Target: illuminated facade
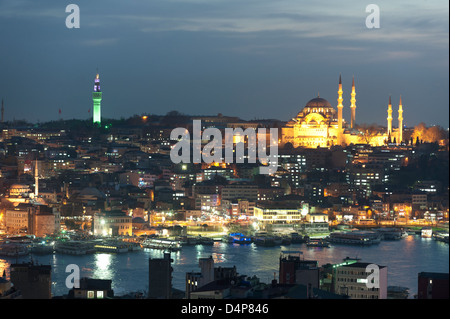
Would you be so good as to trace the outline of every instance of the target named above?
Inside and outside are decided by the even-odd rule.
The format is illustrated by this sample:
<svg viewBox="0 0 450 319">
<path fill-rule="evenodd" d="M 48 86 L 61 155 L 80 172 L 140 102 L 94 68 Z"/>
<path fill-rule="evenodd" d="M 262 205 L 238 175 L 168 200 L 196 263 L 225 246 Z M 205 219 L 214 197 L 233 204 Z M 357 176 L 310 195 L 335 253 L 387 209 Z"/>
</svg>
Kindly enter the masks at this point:
<svg viewBox="0 0 450 319">
<path fill-rule="evenodd" d="M 93 123 L 96 124 L 101 124 L 101 106 L 102 94 L 100 86 L 99 74 L 97 74 L 96 77 L 95 81 L 93 95 L 92 93 L 93 99 Z"/>
<path fill-rule="evenodd" d="M 106 211 L 94 214 L 94 225 L 93 234 L 97 236 L 132 236 L 132 217 L 125 214 L 127 213 L 117 210 L 112 211 Z"/>
<path fill-rule="evenodd" d="M 365 144 L 369 144 L 373 146 L 380 146 L 385 144 L 391 138 L 392 141 L 395 137 L 397 144 L 402 142 L 403 111 L 400 99 L 399 114 L 399 129 L 392 132 L 392 110 L 390 102 L 388 112 L 388 132 L 369 132 L 371 133 L 360 131 L 356 126 L 356 92 L 354 78 L 352 83 L 351 102 L 350 108 L 351 112 L 351 123 L 346 123 L 343 117 L 343 95 L 341 76 L 339 82 L 337 110 L 325 99 L 318 96 L 307 103 L 297 116 L 286 123 L 281 132 L 281 144 L 291 143 L 295 147 L 317 148 L 318 147 L 330 147 L 336 145 Z"/>
</svg>

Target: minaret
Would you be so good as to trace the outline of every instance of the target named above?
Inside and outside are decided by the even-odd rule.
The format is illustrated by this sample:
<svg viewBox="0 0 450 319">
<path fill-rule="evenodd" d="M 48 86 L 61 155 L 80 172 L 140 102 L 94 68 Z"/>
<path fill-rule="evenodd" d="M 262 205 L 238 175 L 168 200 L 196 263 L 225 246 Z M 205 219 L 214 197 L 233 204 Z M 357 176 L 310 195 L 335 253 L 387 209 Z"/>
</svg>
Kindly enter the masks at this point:
<svg viewBox="0 0 450 319">
<path fill-rule="evenodd" d="M 5 122 L 4 121 L 4 102 L 2 98 L 1 116 L 1 123 Z"/>
<path fill-rule="evenodd" d="M 337 140 L 338 145 L 342 145 L 343 141 L 342 139 L 343 123 L 343 119 L 342 114 L 343 106 L 342 101 L 343 103 L 342 92 L 343 94 L 342 87 L 341 74 L 339 78 L 339 82 L 338 99 L 337 98 L 338 104 L 337 106 L 338 110 L 338 129 L 337 136 L 338 142 Z"/>
<path fill-rule="evenodd" d="M 392 111 L 391 96 L 389 96 L 388 112 L 387 123 L 387 133 L 389 135 L 387 136 L 392 135 Z"/>
<path fill-rule="evenodd" d="M 101 93 L 99 76 L 98 72 L 95 79 L 94 90 L 92 95 L 93 97 L 93 123 L 96 124 L 101 124 L 101 109 L 102 91 Z"/>
<path fill-rule="evenodd" d="M 397 144 L 401 144 L 403 139 L 403 117 L 402 100 L 400 95 L 400 99 L 398 113 L 398 129 Z"/>
<path fill-rule="evenodd" d="M 351 107 L 350 105 L 351 111 L 351 127 L 352 129 L 355 128 L 356 123 L 355 122 L 355 116 L 356 104 L 356 100 L 355 95 L 356 97 L 355 86 L 354 77 L 353 77 L 352 81 L 352 85 L 351 102 Z"/>
</svg>

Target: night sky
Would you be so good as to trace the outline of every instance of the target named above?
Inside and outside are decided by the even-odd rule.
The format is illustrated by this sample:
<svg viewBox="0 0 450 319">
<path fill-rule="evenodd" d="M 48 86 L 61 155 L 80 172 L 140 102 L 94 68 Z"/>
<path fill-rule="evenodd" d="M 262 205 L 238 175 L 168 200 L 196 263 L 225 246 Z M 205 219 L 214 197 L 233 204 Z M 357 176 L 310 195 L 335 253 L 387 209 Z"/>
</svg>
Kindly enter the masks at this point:
<svg viewBox="0 0 450 319">
<path fill-rule="evenodd" d="M 336 107 L 339 75 L 342 75 L 344 95 L 344 116 L 349 122 L 351 83 L 354 74 L 356 86 L 356 122 L 386 125 L 388 97 L 392 95 L 394 124 L 396 128 L 398 101 L 402 95 L 405 126 L 414 126 L 421 122 L 449 127 L 449 2 L 445 0 L 411 1 L 376 1 L 224 0 L 113 0 L 103 1 L 81 0 L 0 0 L 0 96 L 5 102 L 5 121 L 24 119 L 33 123 L 59 119 L 59 108 L 63 119 L 87 119 L 92 113 L 92 94 L 95 76 L 98 68 L 103 92 L 102 115 L 108 118 L 121 118 L 143 113 L 163 115 L 172 110 L 191 115 L 224 115 L 240 117 L 244 120 L 273 118 L 286 121 L 295 116 L 318 93 Z M 66 5 L 76 3 L 80 9 L 80 29 L 66 28 Z M 366 5 L 376 3 L 380 9 L 380 29 L 366 28 Z"/>
</svg>

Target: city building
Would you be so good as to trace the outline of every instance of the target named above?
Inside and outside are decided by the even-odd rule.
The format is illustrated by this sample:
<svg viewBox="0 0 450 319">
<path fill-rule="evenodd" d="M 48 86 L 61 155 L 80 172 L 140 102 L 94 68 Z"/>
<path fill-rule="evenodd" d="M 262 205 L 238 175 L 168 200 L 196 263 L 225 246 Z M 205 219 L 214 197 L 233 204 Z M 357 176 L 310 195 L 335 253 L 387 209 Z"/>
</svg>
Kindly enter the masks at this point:
<svg viewBox="0 0 450 319">
<path fill-rule="evenodd" d="M 51 265 L 40 265 L 30 262 L 28 263 L 15 263 L 10 265 L 10 279 L 15 288 L 21 291 L 23 299 L 52 299 L 51 288 L 52 283 L 51 272 Z"/>
<path fill-rule="evenodd" d="M 291 251 L 283 251 L 280 257 L 279 276 L 279 280 L 280 284 L 301 284 L 307 286 L 311 288 L 319 288 L 319 271 L 318 262 L 313 260 L 307 260 L 301 259 L 301 252 Z"/>
<path fill-rule="evenodd" d="M 264 205 L 258 204 L 254 209 L 254 217 L 259 221 L 265 223 L 289 223 L 300 222 L 302 219 L 302 209 L 295 207 L 276 207 L 269 205 Z"/>
<path fill-rule="evenodd" d="M 172 293 L 172 276 L 173 268 L 170 266 L 173 261 L 170 256 L 170 253 L 164 253 L 164 258 L 149 258 L 149 284 L 148 299 L 171 299 Z"/>
<path fill-rule="evenodd" d="M 83 277 L 80 280 L 78 288 L 74 287 L 70 290 L 68 294 L 68 298 L 73 299 L 109 299 L 114 297 L 114 292 L 112 288 L 112 281 L 103 279 L 96 279 Z"/>
<path fill-rule="evenodd" d="M 118 210 L 111 210 L 109 211 L 104 211 L 94 214 L 93 223 L 93 234 L 97 236 L 132 236 L 132 216 L 128 216 L 125 212 Z"/>
<path fill-rule="evenodd" d="M 358 262 L 354 263 L 346 264 L 337 267 L 336 272 L 335 287 L 334 289 L 335 293 L 346 295 L 352 299 L 387 299 L 387 267 L 368 263 Z M 373 273 L 370 267 L 376 269 Z M 373 278 L 373 284 L 371 281 Z"/>
<path fill-rule="evenodd" d="M 46 205 L 35 205 L 27 203 L 21 203 L 14 207 L 6 210 L 5 215 L 5 225 L 8 233 L 19 233 L 23 232 L 40 237 L 42 237 L 56 233 L 60 230 L 60 216 L 58 211 L 56 208 L 52 208 Z"/>
<path fill-rule="evenodd" d="M 418 293 L 417 295 L 418 299 L 449 299 L 449 273 L 424 272 L 418 273 Z"/>
<path fill-rule="evenodd" d="M 190 272 L 186 273 L 186 286 L 185 290 L 186 298 L 190 300 L 190 295 L 192 291 L 196 291 L 199 288 L 215 280 L 214 276 L 215 272 L 214 267 L 214 261 L 211 255 L 210 257 L 206 258 L 199 258 L 199 262 L 200 272 Z"/>
</svg>

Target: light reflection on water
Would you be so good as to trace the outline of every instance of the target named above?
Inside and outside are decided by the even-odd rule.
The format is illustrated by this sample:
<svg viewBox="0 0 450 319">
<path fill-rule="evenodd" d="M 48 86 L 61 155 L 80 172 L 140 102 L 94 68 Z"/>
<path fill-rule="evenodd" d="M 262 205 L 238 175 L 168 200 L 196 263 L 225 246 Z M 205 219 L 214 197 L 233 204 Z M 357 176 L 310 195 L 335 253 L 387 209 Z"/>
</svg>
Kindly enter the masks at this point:
<svg viewBox="0 0 450 319">
<path fill-rule="evenodd" d="M 361 258 L 363 262 L 374 263 L 388 267 L 388 285 L 395 285 L 409 287 L 411 296 L 417 292 L 417 274 L 423 271 L 448 273 L 449 261 L 449 245 L 432 239 L 425 239 L 418 236 L 411 235 L 399 241 L 383 241 L 377 245 L 367 247 L 340 245 L 332 245 L 328 248 L 309 248 L 302 244 L 278 247 L 261 247 L 253 245 L 244 245 L 219 243 L 209 246 L 184 246 L 181 251 L 172 253 L 173 281 L 173 287 L 184 290 L 185 284 L 185 272 L 199 271 L 198 258 L 212 256 L 216 266 L 227 267 L 236 266 L 238 273 L 250 276 L 256 275 L 263 282 L 268 283 L 278 276 L 279 260 L 282 250 L 300 250 L 304 259 L 309 260 L 317 260 L 320 265 L 331 263 L 340 263 L 345 257 Z M 144 250 L 121 254 L 113 254 L 101 253 L 83 256 L 75 256 L 55 254 L 51 255 L 33 255 L 33 260 L 41 264 L 50 264 L 52 268 L 53 294 L 58 296 L 67 294 L 68 290 L 65 286 L 65 280 L 68 275 L 65 271 L 67 264 L 77 264 L 80 268 L 81 276 L 103 279 L 112 279 L 112 283 L 115 294 L 119 295 L 133 291 L 148 291 L 148 258 L 163 258 L 164 252 L 159 250 L 143 249 Z M 9 279 L 9 263 L 16 263 L 15 259 L 0 259 L 0 273 L 7 269 L 6 274 Z M 19 258 L 19 262 L 30 262 L 30 256 Z"/>
</svg>

